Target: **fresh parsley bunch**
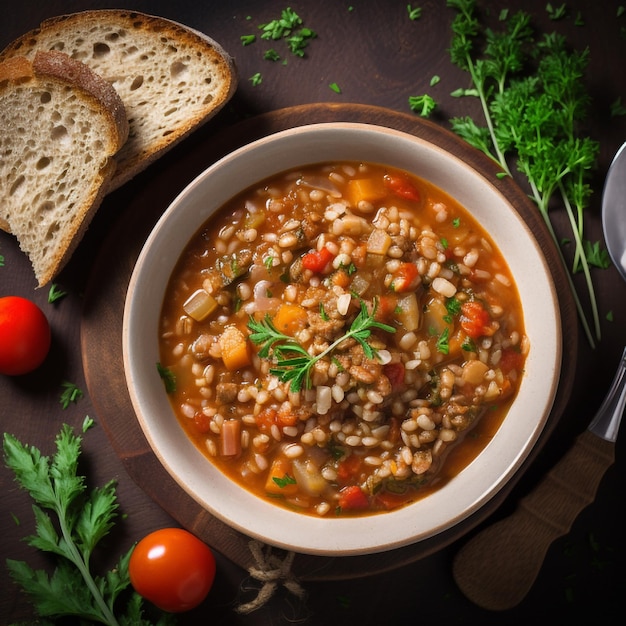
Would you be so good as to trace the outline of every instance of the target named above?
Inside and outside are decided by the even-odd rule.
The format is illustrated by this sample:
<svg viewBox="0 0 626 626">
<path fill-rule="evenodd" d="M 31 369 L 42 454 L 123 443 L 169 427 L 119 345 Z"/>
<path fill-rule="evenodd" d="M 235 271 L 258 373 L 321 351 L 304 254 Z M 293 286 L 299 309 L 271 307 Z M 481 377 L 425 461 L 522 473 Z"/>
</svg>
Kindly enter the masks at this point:
<svg viewBox="0 0 626 626">
<path fill-rule="evenodd" d="M 81 450 L 81 438 L 75 435 L 69 425 L 64 425 L 56 438 L 56 452 L 51 458 L 42 455 L 37 448 L 23 445 L 12 435 L 5 433 L 3 444 L 6 464 L 14 472 L 16 480 L 30 495 L 34 501 L 33 509 L 36 523 L 36 534 L 25 539 L 30 546 L 58 556 L 58 565 L 51 575 L 42 570 L 33 570 L 26 562 L 7 559 L 7 566 L 12 577 L 30 597 L 38 615 L 44 618 L 58 618 L 64 616 L 74 616 L 91 623 L 99 623 L 111 626 L 148 626 L 153 623 L 144 617 L 143 600 L 134 590 L 124 604 L 120 596 L 129 586 L 128 564 L 132 549 L 122 556 L 115 568 L 102 576 L 91 573 L 90 561 L 96 547 L 112 528 L 117 514 L 116 487 L 113 481 L 100 488 L 88 491 L 84 477 L 78 474 L 78 462 Z M 155 624 L 162 626 L 174 624 L 173 617 L 164 613 Z"/>
<path fill-rule="evenodd" d="M 453 95 L 479 97 L 486 125 L 478 125 L 470 116 L 451 119 L 452 129 L 471 144 L 498 162 L 503 169 L 503 175 L 511 175 L 511 162 L 527 179 L 531 192 L 565 265 L 567 265 L 552 225 L 549 210 L 554 201 L 560 201 L 568 216 L 575 248 L 572 264 L 567 275 L 585 333 L 592 347 L 600 337 L 599 315 L 589 265 L 608 266 L 608 255 L 593 244 L 585 240 L 583 212 L 592 192 L 587 180 L 597 163 L 598 143 L 580 134 L 591 101 L 583 81 L 590 51 L 569 50 L 563 37 L 555 33 L 545 35 L 536 42 L 529 15 L 523 11 L 500 15 L 503 29 L 499 31 L 484 27 L 476 16 L 474 0 L 448 0 L 448 5 L 458 11 L 452 23 L 453 35 L 450 48 L 451 61 L 470 74 L 473 88 L 457 90 Z M 592 326 L 588 322 L 571 274 L 583 270 L 593 317 Z"/>
</svg>

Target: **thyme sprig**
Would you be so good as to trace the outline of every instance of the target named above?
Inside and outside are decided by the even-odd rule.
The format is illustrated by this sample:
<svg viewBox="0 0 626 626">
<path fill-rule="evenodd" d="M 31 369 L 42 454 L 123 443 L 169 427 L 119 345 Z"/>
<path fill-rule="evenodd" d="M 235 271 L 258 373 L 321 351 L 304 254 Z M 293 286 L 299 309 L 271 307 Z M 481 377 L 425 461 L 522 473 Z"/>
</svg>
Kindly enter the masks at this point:
<svg viewBox="0 0 626 626">
<path fill-rule="evenodd" d="M 311 355 L 294 337 L 281 333 L 274 325 L 268 313 L 261 321 L 251 318 L 248 323 L 248 327 L 251 331 L 250 340 L 261 348 L 258 353 L 261 358 L 276 360 L 274 365 L 270 369 L 270 373 L 283 382 L 290 382 L 290 391 L 299 392 L 303 387 L 310 388 L 310 373 L 315 364 L 320 360 L 331 353 L 334 349 L 349 338 L 356 340 L 362 346 L 365 356 L 371 359 L 377 356 L 377 351 L 368 341 L 373 329 L 379 329 L 394 334 L 396 329 L 375 319 L 378 302 L 375 298 L 371 312 L 364 301 L 360 299 L 360 310 L 350 326 L 349 330 L 317 355 Z"/>
<path fill-rule="evenodd" d="M 578 131 L 587 114 L 590 98 L 583 81 L 589 55 L 588 50 L 574 51 L 567 49 L 565 38 L 555 33 L 547 34 L 535 42 L 529 14 L 521 11 L 505 16 L 503 30 L 497 31 L 483 27 L 476 16 L 474 0 L 448 0 L 448 6 L 458 11 L 453 21 L 450 54 L 452 62 L 470 74 L 473 88 L 456 95 L 476 95 L 480 100 L 485 126 L 479 125 L 470 117 L 453 118 L 450 123 L 456 133 L 499 163 L 506 175 L 511 175 L 510 163 L 527 179 L 531 193 L 565 266 L 566 262 L 552 224 L 549 210 L 554 200 L 559 200 L 566 212 L 572 231 L 575 248 L 572 263 L 567 276 L 583 328 L 592 348 L 601 335 L 598 310 L 589 265 L 597 263 L 584 252 L 594 247 L 584 240 L 583 210 L 588 204 L 591 192 L 588 180 L 592 169 L 596 166 L 600 146 L 590 138 L 579 136 Z M 579 270 L 584 274 L 593 320 L 591 329 L 571 275 Z"/>
</svg>

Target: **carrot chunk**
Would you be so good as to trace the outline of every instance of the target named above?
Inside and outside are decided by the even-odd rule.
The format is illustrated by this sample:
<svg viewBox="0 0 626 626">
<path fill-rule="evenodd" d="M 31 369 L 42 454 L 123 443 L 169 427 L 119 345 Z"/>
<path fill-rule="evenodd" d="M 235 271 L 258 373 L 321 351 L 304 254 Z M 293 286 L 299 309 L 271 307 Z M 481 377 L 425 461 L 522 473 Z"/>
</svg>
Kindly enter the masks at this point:
<svg viewBox="0 0 626 626">
<path fill-rule="evenodd" d="M 384 182 L 380 179 L 368 178 L 366 179 L 352 179 L 347 183 L 346 196 L 351 205 L 357 207 L 359 202 L 363 201 L 372 203 L 381 200 L 388 194 Z"/>
<path fill-rule="evenodd" d="M 293 476 L 292 466 L 291 461 L 284 457 L 278 457 L 272 463 L 265 485 L 266 492 L 271 494 L 288 496 L 295 495 L 298 491 L 298 486 Z"/>
<path fill-rule="evenodd" d="M 223 363 L 229 371 L 234 371 L 251 364 L 251 358 L 247 340 L 241 330 L 234 326 L 227 326 L 220 336 L 219 341 Z"/>
<path fill-rule="evenodd" d="M 279 308 L 272 321 L 277 330 L 285 334 L 292 336 L 306 325 L 307 319 L 307 311 L 300 306 L 293 304 L 282 304 Z"/>
</svg>

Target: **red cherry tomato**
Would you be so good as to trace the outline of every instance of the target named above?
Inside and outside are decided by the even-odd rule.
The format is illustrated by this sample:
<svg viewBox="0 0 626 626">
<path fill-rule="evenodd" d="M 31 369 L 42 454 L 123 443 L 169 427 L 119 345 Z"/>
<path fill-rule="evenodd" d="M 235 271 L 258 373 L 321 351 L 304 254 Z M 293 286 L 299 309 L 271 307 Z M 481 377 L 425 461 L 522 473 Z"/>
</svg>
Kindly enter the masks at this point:
<svg viewBox="0 0 626 626">
<path fill-rule="evenodd" d="M 193 609 L 205 599 L 213 584 L 216 568 L 215 560 L 211 549 L 191 533 L 179 528 L 165 528 L 149 534 L 138 543 L 132 552 L 129 563 L 129 574 L 132 585 L 136 592 L 164 611 L 176 613 Z"/>
<path fill-rule="evenodd" d="M 39 307 L 28 299 L 16 296 L 8 296 L 0 298 L 0 373 L 13 376 L 28 373 L 39 367 L 47 355 L 51 344 L 51 332 L 47 318 Z"/>
</svg>

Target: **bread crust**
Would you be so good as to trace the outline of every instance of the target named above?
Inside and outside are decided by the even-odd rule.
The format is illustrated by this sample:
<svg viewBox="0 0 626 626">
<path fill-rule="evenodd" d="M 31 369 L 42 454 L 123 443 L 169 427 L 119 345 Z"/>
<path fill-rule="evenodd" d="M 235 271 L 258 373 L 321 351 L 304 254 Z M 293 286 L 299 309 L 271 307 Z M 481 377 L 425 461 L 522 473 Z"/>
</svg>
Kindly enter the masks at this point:
<svg viewBox="0 0 626 626">
<path fill-rule="evenodd" d="M 124 102 L 130 124 L 130 139 L 118 155 L 118 167 L 107 191 L 114 190 L 148 167 L 156 159 L 210 119 L 228 102 L 236 89 L 238 77 L 234 61 L 221 45 L 206 35 L 169 19 L 129 10 L 103 9 L 85 11 L 51 18 L 8 45 L 0 54 L 0 61 L 16 55 L 32 57 L 37 49 L 59 49 L 85 63 L 114 86 Z M 147 74 L 150 70 L 150 56 L 155 58 L 160 72 L 167 74 L 168 84 L 160 84 Z"/>
<path fill-rule="evenodd" d="M 56 77 L 69 82 L 75 85 L 98 100 L 103 106 L 105 112 L 110 114 L 117 129 L 115 136 L 117 143 L 116 153 L 124 145 L 128 138 L 129 132 L 129 125 L 125 107 L 119 95 L 110 83 L 94 72 L 84 63 L 76 61 L 63 53 L 55 51 L 42 52 L 36 51 L 32 63 L 33 72 L 37 76 L 47 76 Z"/>
<path fill-rule="evenodd" d="M 84 234 L 103 197 L 116 168 L 114 156 L 127 139 L 128 125 L 121 100 L 111 85 L 93 72 L 86 66 L 61 52 L 37 52 L 33 61 L 20 56 L 0 63 L 0 116 L 8 133 L 0 139 L 11 154 L 11 161 L 5 161 L 0 170 L 0 217 L 17 238 L 21 248 L 30 257 L 39 287 L 49 283 L 65 265 Z M 92 127 L 96 129 L 90 143 L 83 143 L 82 138 Z"/>
</svg>

